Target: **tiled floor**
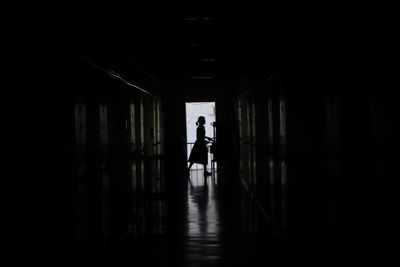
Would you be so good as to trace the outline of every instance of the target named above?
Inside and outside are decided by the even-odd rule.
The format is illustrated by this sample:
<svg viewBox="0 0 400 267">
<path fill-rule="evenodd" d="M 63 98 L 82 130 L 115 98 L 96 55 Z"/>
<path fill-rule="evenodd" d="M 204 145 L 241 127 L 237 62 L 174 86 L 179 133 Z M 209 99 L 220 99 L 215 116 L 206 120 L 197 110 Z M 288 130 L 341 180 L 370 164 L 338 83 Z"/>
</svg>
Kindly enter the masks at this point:
<svg viewBox="0 0 400 267">
<path fill-rule="evenodd" d="M 254 204 L 250 200 L 245 198 L 245 194 L 228 193 L 220 188 L 218 184 L 220 177 L 212 176 L 204 177 L 200 171 L 193 170 L 190 174 L 190 178 L 185 186 L 186 192 L 182 195 L 181 202 L 174 207 L 166 206 L 163 200 L 157 200 L 148 207 L 149 211 L 143 214 L 143 222 L 141 226 L 136 228 L 121 244 L 115 251 L 113 259 L 113 265 L 118 266 L 186 266 L 190 267 L 201 266 L 277 266 L 278 256 L 271 234 L 264 220 L 258 213 Z"/>
</svg>

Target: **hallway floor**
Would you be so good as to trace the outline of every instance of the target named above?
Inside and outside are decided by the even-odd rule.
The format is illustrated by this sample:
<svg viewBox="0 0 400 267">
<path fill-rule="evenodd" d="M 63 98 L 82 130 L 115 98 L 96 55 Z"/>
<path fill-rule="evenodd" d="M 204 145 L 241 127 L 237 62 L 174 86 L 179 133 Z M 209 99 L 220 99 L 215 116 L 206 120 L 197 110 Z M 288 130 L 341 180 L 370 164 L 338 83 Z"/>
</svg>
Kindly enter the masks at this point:
<svg viewBox="0 0 400 267">
<path fill-rule="evenodd" d="M 220 189 L 218 177 L 209 176 L 205 179 L 200 170 L 192 170 L 185 186 L 185 192 L 168 209 L 165 200 L 155 200 L 149 207 L 150 212 L 143 215 L 141 225 L 132 226 L 132 230 L 122 241 L 113 257 L 113 266 L 186 266 L 190 267 L 201 266 L 278 266 L 278 254 L 270 230 L 265 221 L 258 212 L 253 202 L 245 198 L 243 194 L 235 195 Z"/>
</svg>

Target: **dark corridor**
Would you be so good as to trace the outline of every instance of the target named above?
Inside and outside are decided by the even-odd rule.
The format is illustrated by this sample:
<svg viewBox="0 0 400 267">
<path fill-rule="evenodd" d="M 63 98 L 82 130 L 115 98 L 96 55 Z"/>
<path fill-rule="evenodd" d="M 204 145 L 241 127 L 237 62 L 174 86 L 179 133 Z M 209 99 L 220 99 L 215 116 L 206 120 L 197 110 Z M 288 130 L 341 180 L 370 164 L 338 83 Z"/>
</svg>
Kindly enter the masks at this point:
<svg viewBox="0 0 400 267">
<path fill-rule="evenodd" d="M 50 4 L 34 3 L 2 8 L 2 109 L 5 207 L 6 253 L 15 265 L 37 264 L 44 266 L 381 266 L 399 266 L 396 230 L 399 226 L 399 205 L 398 196 L 400 121 L 398 100 L 400 61 L 399 20 L 400 10 L 395 1 L 355 4 L 295 1 L 270 1 L 259 6 L 229 4 L 230 10 L 222 11 L 205 3 L 191 6 L 149 5 L 134 3 L 93 5 L 75 1 L 58 1 Z M 188 151 L 186 132 L 185 102 L 215 102 L 215 123 L 206 135 L 215 137 L 206 154 L 216 167 L 204 178 L 202 169 L 187 171 Z"/>
</svg>

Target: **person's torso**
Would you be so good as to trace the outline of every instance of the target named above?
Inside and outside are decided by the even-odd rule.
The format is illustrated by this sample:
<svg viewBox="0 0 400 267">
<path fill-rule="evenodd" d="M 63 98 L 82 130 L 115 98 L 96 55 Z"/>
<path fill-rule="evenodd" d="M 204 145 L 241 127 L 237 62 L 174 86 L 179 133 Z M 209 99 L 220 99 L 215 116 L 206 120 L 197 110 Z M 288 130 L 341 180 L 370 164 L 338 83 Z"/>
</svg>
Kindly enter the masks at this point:
<svg viewBox="0 0 400 267">
<path fill-rule="evenodd" d="M 204 141 L 205 137 L 205 127 L 203 125 L 199 125 L 197 128 L 196 132 L 196 136 L 197 140 L 199 140 Z"/>
</svg>

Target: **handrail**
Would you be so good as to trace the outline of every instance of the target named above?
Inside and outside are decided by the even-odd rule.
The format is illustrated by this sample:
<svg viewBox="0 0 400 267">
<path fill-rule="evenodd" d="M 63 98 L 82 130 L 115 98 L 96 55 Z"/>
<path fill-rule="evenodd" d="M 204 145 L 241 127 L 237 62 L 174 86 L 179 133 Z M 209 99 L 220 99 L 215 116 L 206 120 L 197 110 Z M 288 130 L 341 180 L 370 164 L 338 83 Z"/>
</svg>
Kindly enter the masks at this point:
<svg viewBox="0 0 400 267">
<path fill-rule="evenodd" d="M 39 38 L 68 53 L 73 56 L 79 59 L 104 72 L 109 76 L 113 78 L 117 79 L 123 82 L 127 85 L 136 89 L 153 97 L 157 97 L 148 91 L 130 82 L 125 79 L 119 74 L 112 70 L 111 69 L 102 67 L 91 60 L 85 57 L 78 54 L 71 49 L 64 46 L 49 38 L 44 36 L 41 34 Z"/>
</svg>

